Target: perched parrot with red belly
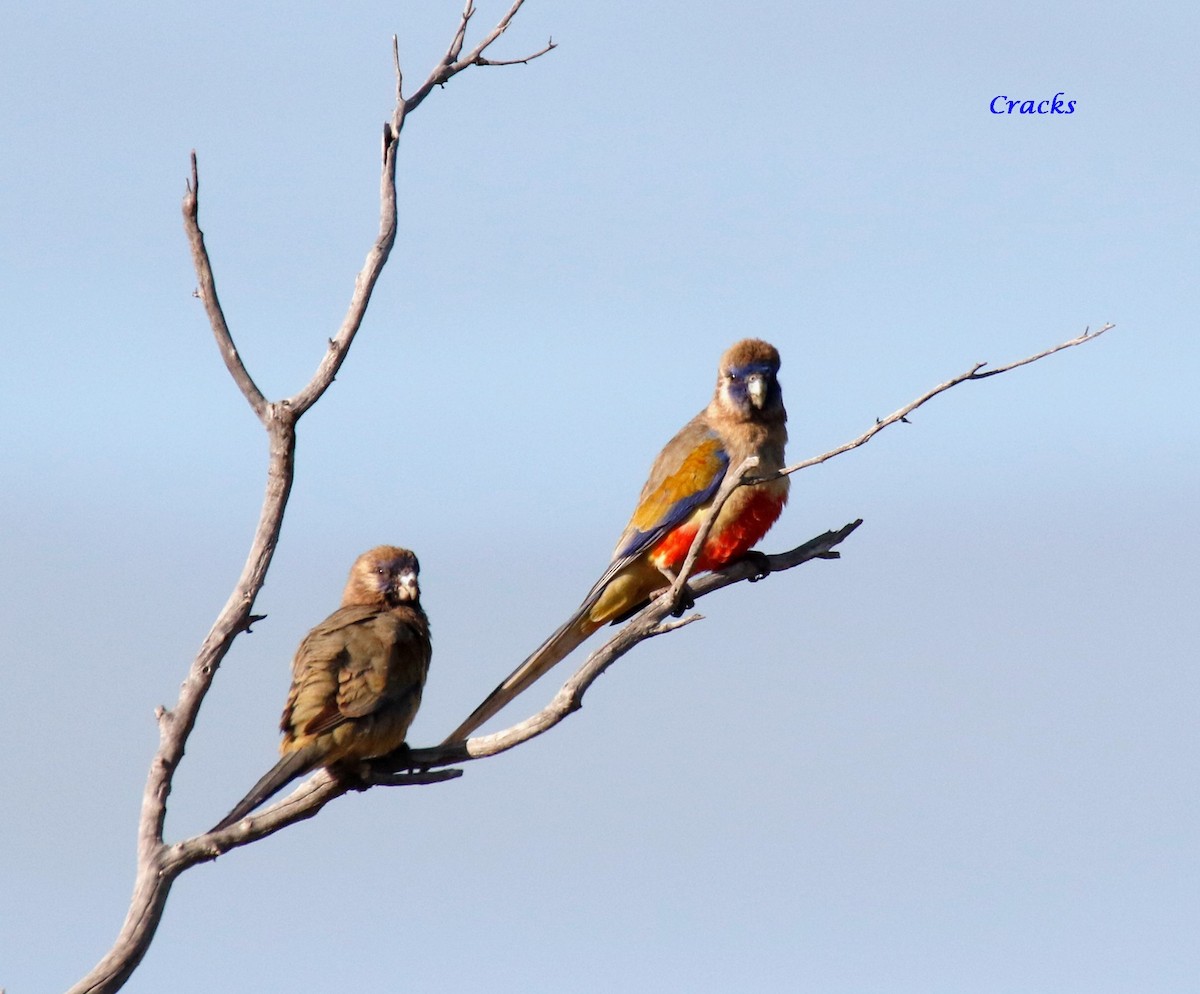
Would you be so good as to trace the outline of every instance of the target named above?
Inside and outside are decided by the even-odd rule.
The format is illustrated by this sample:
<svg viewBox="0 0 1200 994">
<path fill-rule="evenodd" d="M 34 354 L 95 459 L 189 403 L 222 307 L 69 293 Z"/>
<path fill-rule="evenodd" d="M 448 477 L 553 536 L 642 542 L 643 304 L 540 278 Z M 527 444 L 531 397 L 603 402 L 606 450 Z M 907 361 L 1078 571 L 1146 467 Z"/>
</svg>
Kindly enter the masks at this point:
<svg viewBox="0 0 1200 994">
<path fill-rule="evenodd" d="M 721 358 L 715 392 L 710 404 L 671 439 L 654 462 L 636 508 L 615 549 L 611 563 L 570 618 L 492 692 L 444 742 L 460 742 L 602 626 L 622 618 L 670 585 L 680 568 L 727 472 L 737 469 L 748 456 L 759 457 L 753 476 L 766 477 L 783 468 L 786 438 L 786 414 L 777 377 L 780 364 L 779 351 L 763 340 L 747 339 L 734 344 Z M 789 480 L 784 477 L 738 488 L 724 504 L 699 555 L 695 572 L 716 570 L 750 550 L 777 520 L 787 499 Z"/>
</svg>

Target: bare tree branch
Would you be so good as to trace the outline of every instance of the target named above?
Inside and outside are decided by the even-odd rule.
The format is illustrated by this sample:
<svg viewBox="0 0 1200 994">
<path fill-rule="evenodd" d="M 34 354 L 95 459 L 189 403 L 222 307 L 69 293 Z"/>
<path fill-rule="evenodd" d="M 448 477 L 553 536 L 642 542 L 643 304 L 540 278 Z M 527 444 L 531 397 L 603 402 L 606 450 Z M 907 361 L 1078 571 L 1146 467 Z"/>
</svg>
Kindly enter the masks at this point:
<svg viewBox="0 0 1200 994">
<path fill-rule="evenodd" d="M 230 374 L 260 420 L 266 422 L 268 403 L 246 369 L 234 343 L 216 293 L 215 280 L 205 245 L 204 236 L 198 224 L 199 184 L 196 151 L 191 152 L 191 179 L 187 186 L 183 204 L 185 226 L 199 282 L 195 295 L 203 301 L 220 352 Z"/>
<path fill-rule="evenodd" d="M 473 60 L 473 64 L 482 67 L 500 67 L 516 65 L 524 65 L 535 59 L 541 57 L 558 46 L 550 39 L 542 49 L 523 57 L 504 60 L 493 60 L 478 56 Z"/>
<path fill-rule="evenodd" d="M 380 194 L 380 213 L 379 232 L 355 281 L 355 286 L 347 312 L 337 333 L 329 342 L 329 346 L 311 381 L 295 395 L 282 403 L 292 409 L 296 418 L 300 417 L 324 394 L 336 376 L 362 323 L 376 283 L 394 245 L 398 223 L 397 198 L 395 178 L 399 136 L 405 121 L 407 110 L 401 94 L 402 78 L 396 40 L 393 36 L 393 55 L 397 80 L 396 101 L 390 126 L 385 128 Z"/>
<path fill-rule="evenodd" d="M 636 614 L 621 630 L 587 658 L 586 662 L 566 682 L 547 706 L 529 718 L 501 732 L 470 738 L 467 742 L 412 750 L 409 757 L 414 764 L 426 768 L 488 757 L 507 751 L 549 730 L 582 706 L 583 696 L 597 678 L 615 662 L 642 641 L 671 631 L 700 619 L 698 615 L 678 620 L 667 620 L 675 605 L 669 589 Z M 861 518 L 835 531 L 827 532 L 789 551 L 775 555 L 743 558 L 722 569 L 692 581 L 690 587 L 696 600 L 736 582 L 756 580 L 775 572 L 785 571 L 815 559 L 838 558 L 835 548 L 861 525 Z"/>
<path fill-rule="evenodd" d="M 906 421 L 907 416 L 934 397 L 964 382 L 982 379 L 1032 363 L 1062 350 L 1095 340 L 1116 326 L 1111 323 L 1107 323 L 1093 333 L 1086 329 L 1081 335 L 1038 353 L 986 372 L 979 372 L 987 363 L 977 363 L 970 369 L 933 388 L 913 401 L 884 418 L 876 421 L 875 425 L 858 437 L 832 450 L 787 467 L 779 472 L 779 476 L 787 475 L 821 463 L 865 444 L 881 431 L 893 424 Z"/>
<path fill-rule="evenodd" d="M 440 66 L 452 65 L 458 58 L 465 41 L 466 32 L 469 22 L 475 11 L 473 0 L 466 0 L 457 31 L 453 37 L 446 55 L 442 61 Z"/>
<path fill-rule="evenodd" d="M 408 771 L 415 764 L 406 756 L 390 762 L 385 758 L 364 764 L 360 770 L 344 771 L 340 777 L 322 768 L 285 798 L 218 832 L 207 832 L 184 840 L 170 847 L 168 864 L 179 872 L 195 864 L 212 860 L 226 852 L 262 839 L 298 822 L 312 818 L 329 802 L 347 793 L 383 786 L 391 787 L 428 785 L 458 778 L 464 771 L 457 769 L 424 770 Z M 388 767 L 398 764 L 406 772 L 399 772 Z"/>
<path fill-rule="evenodd" d="M 214 274 L 199 221 L 199 181 L 196 154 L 191 155 L 191 174 L 182 205 L 184 224 L 198 278 L 197 296 L 202 300 L 219 349 L 229 373 L 268 433 L 269 447 L 266 491 L 251 547 L 237 584 L 204 640 L 190 668 L 174 709 L 157 709 L 160 742 L 144 788 L 137 838 L 137 868 L 131 905 L 113 947 L 90 972 L 71 989 L 71 994 L 106 994 L 120 989 L 142 960 L 156 932 L 170 888 L 179 873 L 198 862 L 214 858 L 232 844 L 242 845 L 314 814 L 335 795 L 372 785 L 369 777 L 342 781 L 327 774 L 312 779 L 302 788 L 303 806 L 289 798 L 275 807 L 276 815 L 256 819 L 253 827 L 235 840 L 202 836 L 169 846 L 163 840 L 167 798 L 188 738 L 217 670 L 238 634 L 248 629 L 255 617 L 250 613 L 274 554 L 293 481 L 297 421 L 329 388 L 342 364 L 365 315 L 374 287 L 394 244 L 397 227 L 395 172 L 398 140 L 408 112 L 417 107 L 431 86 L 416 100 L 404 101 L 397 43 L 393 37 L 397 97 L 391 119 L 385 126 L 380 189 L 380 222 L 378 234 L 357 277 L 348 310 L 310 382 L 291 398 L 270 403 L 255 384 L 235 345 L 217 295 Z M 474 6 L 469 0 L 450 50 L 455 53 L 450 65 L 441 64 L 431 77 L 442 83 L 467 66 L 456 62 Z M 401 775 L 385 770 L 376 772 L 378 782 L 399 785 L 436 782 L 459 775 L 457 770 Z M 505 30 L 522 3 L 518 1 L 468 57 L 473 61 Z"/>
<path fill-rule="evenodd" d="M 557 47 L 551 39 L 541 50 L 517 59 L 494 61 L 484 58 L 483 54 L 506 30 L 523 5 L 524 0 L 515 0 L 496 25 L 465 57 L 461 56 L 468 24 L 475 12 L 474 0 L 467 0 L 462 13 L 458 29 L 443 59 L 426 80 L 405 102 L 406 109 L 411 111 L 421 104 L 435 86 L 443 85 L 453 76 L 471 66 L 501 66 L 527 63 L 547 53 Z"/>
</svg>

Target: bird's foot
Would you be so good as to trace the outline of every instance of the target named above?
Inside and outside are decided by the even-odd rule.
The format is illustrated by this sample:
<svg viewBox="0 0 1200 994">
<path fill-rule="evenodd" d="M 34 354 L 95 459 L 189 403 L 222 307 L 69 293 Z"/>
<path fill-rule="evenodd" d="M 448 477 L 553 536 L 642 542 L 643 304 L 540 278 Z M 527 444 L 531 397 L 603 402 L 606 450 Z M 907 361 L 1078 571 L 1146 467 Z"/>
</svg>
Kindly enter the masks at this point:
<svg viewBox="0 0 1200 994">
<path fill-rule="evenodd" d="M 749 582 L 755 583 L 768 577 L 772 572 L 768 556 L 765 554 L 756 550 L 752 550 L 744 554 L 742 559 L 753 565 L 755 569 L 755 574 L 749 578 Z"/>
<path fill-rule="evenodd" d="M 410 747 L 405 743 L 399 747 L 384 755 L 354 762 L 347 762 L 330 767 L 330 771 L 352 789 L 363 790 L 373 785 L 379 777 L 420 768 L 412 759 Z"/>
<path fill-rule="evenodd" d="M 385 771 L 390 773 L 417 769 L 418 765 L 412 760 L 412 750 L 406 742 L 397 748 L 386 754 L 371 761 L 377 770 Z"/>
<path fill-rule="evenodd" d="M 684 612 L 692 609 L 695 605 L 695 596 L 686 582 L 685 583 L 681 585 L 670 613 L 673 617 L 680 618 Z M 677 575 L 673 570 L 661 565 L 657 567 L 672 587 L 677 582 Z"/>
<path fill-rule="evenodd" d="M 673 617 L 678 618 L 688 611 L 695 607 L 696 599 L 693 592 L 688 584 L 684 583 L 680 588 L 670 613 Z"/>
</svg>

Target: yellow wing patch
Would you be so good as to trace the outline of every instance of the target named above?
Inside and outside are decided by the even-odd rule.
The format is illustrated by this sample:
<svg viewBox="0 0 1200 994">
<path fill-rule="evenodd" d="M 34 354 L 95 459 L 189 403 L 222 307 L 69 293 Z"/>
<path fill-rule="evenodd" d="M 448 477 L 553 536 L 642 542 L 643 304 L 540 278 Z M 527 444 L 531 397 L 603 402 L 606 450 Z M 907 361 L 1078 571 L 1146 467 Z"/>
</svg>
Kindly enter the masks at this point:
<svg viewBox="0 0 1200 994">
<path fill-rule="evenodd" d="M 668 523 L 668 517 L 677 517 L 682 521 L 700 501 L 712 495 L 707 493 L 724 474 L 728 460 L 719 438 L 712 437 L 693 448 L 674 471 L 657 483 L 652 477 L 648 489 L 630 521 L 630 526 L 641 532 L 648 532 Z"/>
</svg>

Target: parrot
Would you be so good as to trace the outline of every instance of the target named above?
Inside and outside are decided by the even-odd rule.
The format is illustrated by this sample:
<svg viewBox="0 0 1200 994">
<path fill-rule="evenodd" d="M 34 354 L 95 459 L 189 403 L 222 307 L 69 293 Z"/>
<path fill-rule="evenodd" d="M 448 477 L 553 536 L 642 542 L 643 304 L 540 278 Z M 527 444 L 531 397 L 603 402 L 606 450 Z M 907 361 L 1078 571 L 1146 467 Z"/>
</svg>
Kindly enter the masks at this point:
<svg viewBox="0 0 1200 994">
<path fill-rule="evenodd" d="M 781 359 L 775 347 L 760 339 L 744 339 L 731 346 L 720 359 L 715 391 L 710 403 L 671 439 L 656 458 L 627 527 L 618 540 L 609 565 L 568 620 L 502 682 L 442 744 L 460 743 L 604 624 L 623 620 L 674 580 L 727 472 L 736 470 L 747 457 L 757 456 L 758 464 L 751 474 L 764 480 L 736 489 L 720 510 L 695 564 L 695 573 L 718 569 L 748 552 L 779 518 L 788 496 L 788 476 L 772 476 L 784 468 L 787 417 L 777 376 Z"/>
<path fill-rule="evenodd" d="M 211 831 L 218 831 L 236 823 L 292 781 L 316 769 L 381 757 L 401 747 L 419 706 L 431 659 L 430 628 L 419 599 L 419 564 L 414 552 L 386 544 L 365 552 L 354 561 L 339 608 L 309 632 L 300 643 L 292 662 L 292 681 L 281 719 L 281 759 Z"/>
</svg>

